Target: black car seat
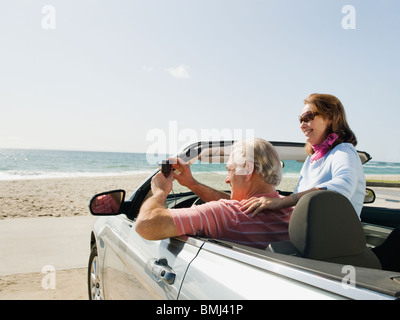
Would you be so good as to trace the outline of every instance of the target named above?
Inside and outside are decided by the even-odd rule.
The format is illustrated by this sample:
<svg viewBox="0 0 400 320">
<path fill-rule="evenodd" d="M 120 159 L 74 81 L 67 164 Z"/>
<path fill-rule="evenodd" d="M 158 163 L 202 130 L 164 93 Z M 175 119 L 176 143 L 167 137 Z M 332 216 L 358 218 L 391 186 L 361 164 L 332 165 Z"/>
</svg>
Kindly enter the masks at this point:
<svg viewBox="0 0 400 320">
<path fill-rule="evenodd" d="M 360 221 L 350 201 L 344 196 L 336 192 L 323 190 L 308 193 L 301 197 L 294 210 L 289 225 L 289 241 L 273 243 L 269 246 L 268 250 L 275 252 L 300 256 L 306 258 L 342 264 L 378 269 L 381 269 L 381 265 L 377 257 L 366 245 L 366 238 Z"/>
<path fill-rule="evenodd" d="M 393 271 L 400 272 L 400 227 L 393 230 L 384 242 L 380 245 L 372 249 L 372 250 L 380 260 L 383 270 Z"/>
</svg>

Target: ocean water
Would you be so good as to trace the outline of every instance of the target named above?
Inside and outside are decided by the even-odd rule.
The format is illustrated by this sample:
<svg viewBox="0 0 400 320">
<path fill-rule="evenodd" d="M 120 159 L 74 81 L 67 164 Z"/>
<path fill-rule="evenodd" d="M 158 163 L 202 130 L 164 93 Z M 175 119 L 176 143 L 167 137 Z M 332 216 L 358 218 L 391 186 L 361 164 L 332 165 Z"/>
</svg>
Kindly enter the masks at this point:
<svg viewBox="0 0 400 320">
<path fill-rule="evenodd" d="M 80 177 L 111 176 L 151 173 L 157 168 L 157 163 L 154 163 L 154 159 L 148 160 L 145 153 L 94 152 L 80 151 L 42 150 L 19 149 L 0 149 L 0 180 L 42 179 L 45 178 Z M 371 161 L 364 165 L 365 174 L 377 174 L 400 175 L 400 163 L 384 162 L 375 162 Z M 226 175 L 225 164 L 212 164 L 199 166 L 195 164 L 192 167 L 193 172 L 217 172 Z M 283 170 L 284 176 L 294 177 L 298 177 L 302 164 L 296 161 L 285 161 L 285 165 Z"/>
<path fill-rule="evenodd" d="M 145 154 L 105 152 L 46 150 L 12 149 L 0 149 L 0 180 L 38 179 L 43 178 L 78 177 L 85 177 L 106 176 L 148 173 L 153 172 L 156 166 L 148 164 Z"/>
</svg>

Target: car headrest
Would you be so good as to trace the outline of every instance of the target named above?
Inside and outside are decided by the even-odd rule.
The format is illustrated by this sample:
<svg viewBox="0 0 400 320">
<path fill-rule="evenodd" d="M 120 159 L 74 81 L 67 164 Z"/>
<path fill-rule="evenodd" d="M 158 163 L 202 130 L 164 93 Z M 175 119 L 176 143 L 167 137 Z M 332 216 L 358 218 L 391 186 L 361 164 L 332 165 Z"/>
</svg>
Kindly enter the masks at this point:
<svg viewBox="0 0 400 320">
<path fill-rule="evenodd" d="M 325 190 L 311 192 L 301 197 L 294 210 L 291 219 L 289 227 L 289 235 L 292 243 L 303 257 L 319 260 L 323 260 L 337 257 L 348 256 L 352 256 L 362 254 L 366 247 L 365 235 L 360 221 L 350 201 L 344 196 L 336 192 Z"/>
</svg>

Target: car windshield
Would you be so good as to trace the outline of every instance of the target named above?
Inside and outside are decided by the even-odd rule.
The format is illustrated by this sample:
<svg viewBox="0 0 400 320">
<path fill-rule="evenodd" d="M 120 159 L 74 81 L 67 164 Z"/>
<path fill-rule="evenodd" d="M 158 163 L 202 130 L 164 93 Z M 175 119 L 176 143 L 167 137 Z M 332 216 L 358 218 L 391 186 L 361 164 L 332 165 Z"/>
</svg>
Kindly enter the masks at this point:
<svg viewBox="0 0 400 320">
<path fill-rule="evenodd" d="M 196 163 L 191 165 L 192 174 L 195 179 L 199 182 L 215 189 L 225 191 L 230 191 L 230 186 L 227 184 L 225 182 L 226 173 L 225 164 L 212 164 Z M 175 180 L 173 184 L 172 192 L 175 193 L 189 192 L 190 191 L 187 187 L 182 186 Z"/>
</svg>

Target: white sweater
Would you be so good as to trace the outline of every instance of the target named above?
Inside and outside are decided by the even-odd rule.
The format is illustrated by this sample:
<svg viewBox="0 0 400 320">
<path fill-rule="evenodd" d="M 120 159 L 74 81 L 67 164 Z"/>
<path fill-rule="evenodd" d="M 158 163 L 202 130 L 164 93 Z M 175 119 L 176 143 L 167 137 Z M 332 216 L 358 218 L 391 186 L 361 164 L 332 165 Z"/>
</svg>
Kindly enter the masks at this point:
<svg viewBox="0 0 400 320">
<path fill-rule="evenodd" d="M 301 176 L 294 191 L 295 193 L 304 191 L 314 187 L 339 192 L 348 198 L 353 205 L 359 217 L 360 217 L 366 190 L 366 184 L 365 177 L 360 158 L 354 146 L 349 143 L 341 143 L 326 153 L 324 157 L 312 163 L 310 161 L 310 157 L 307 158 L 300 172 Z"/>
</svg>

